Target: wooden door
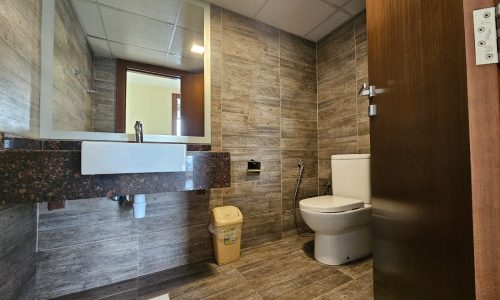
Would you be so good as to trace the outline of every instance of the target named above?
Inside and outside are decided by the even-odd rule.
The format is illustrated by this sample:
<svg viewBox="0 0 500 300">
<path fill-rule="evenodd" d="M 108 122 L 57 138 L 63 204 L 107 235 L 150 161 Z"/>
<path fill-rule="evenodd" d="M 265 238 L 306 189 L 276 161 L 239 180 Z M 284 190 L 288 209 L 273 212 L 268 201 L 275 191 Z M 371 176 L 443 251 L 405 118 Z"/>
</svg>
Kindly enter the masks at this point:
<svg viewBox="0 0 500 300">
<path fill-rule="evenodd" d="M 463 5 L 462 0 L 367 0 L 367 17 L 370 84 L 382 89 L 375 98 L 379 115 L 371 119 L 371 130 L 374 262 L 374 291 L 376 299 L 474 299 L 474 276 L 472 230 L 470 153 L 469 148 L 466 64 Z"/>
<path fill-rule="evenodd" d="M 204 136 L 204 76 L 203 72 L 198 74 L 190 74 L 182 76 L 181 83 L 181 136 Z"/>
</svg>

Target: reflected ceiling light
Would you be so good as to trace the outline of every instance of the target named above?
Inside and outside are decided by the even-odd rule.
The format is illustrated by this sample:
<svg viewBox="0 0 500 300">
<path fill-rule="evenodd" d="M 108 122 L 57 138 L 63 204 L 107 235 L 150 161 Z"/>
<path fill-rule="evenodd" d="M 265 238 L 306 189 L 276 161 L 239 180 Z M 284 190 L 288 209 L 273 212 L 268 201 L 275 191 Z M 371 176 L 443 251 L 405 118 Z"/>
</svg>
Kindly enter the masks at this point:
<svg viewBox="0 0 500 300">
<path fill-rule="evenodd" d="M 203 48 L 205 47 L 195 44 L 194 43 L 191 49 L 191 52 L 199 54 L 203 54 L 205 49 Z"/>
</svg>

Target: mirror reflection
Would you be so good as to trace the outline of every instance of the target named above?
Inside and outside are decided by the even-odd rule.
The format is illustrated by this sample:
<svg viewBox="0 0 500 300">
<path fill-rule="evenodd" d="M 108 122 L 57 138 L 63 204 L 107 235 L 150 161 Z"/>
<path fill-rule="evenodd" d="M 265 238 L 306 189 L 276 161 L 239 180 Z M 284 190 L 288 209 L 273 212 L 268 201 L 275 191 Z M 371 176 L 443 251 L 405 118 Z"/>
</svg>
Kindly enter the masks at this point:
<svg viewBox="0 0 500 300">
<path fill-rule="evenodd" d="M 75 131 L 112 132 L 133 134 L 135 121 L 142 121 L 145 134 L 184 136 L 204 136 L 204 8 L 192 2 L 184 0 L 152 0 L 146 1 L 124 0 L 56 0 L 54 26 L 53 89 L 52 126 L 54 130 Z"/>
</svg>

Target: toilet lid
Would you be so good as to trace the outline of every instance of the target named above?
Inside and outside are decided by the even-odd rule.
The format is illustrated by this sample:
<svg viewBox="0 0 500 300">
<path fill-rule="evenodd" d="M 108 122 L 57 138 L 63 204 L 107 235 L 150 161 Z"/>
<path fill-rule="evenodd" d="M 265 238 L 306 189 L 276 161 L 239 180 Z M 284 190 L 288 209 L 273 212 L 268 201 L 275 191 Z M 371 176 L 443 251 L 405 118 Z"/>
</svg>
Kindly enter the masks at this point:
<svg viewBox="0 0 500 300">
<path fill-rule="evenodd" d="M 322 196 L 301 200 L 299 203 L 300 208 L 306 210 L 314 212 L 326 212 L 330 213 L 337 212 L 341 212 L 361 208 L 364 206 L 364 202 L 360 200 L 342 197 L 336 196 L 326 195 L 328 196 Z"/>
</svg>

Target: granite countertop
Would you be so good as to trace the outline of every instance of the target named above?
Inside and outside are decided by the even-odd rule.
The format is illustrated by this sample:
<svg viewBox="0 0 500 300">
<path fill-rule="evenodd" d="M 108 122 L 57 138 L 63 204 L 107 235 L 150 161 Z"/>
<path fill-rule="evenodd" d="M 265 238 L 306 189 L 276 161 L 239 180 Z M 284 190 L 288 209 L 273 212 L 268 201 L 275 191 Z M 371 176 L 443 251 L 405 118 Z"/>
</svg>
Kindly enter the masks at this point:
<svg viewBox="0 0 500 300">
<path fill-rule="evenodd" d="M 131 174 L 91 175 L 82 175 L 80 170 L 81 160 L 80 144 L 76 142 L 66 142 L 42 141 L 30 139 L 7 139 L 3 138 L 0 153 L 0 189 L 1 193 L 0 202 L 7 203 L 32 203 L 52 201 L 82 199 L 102 197 L 110 197 L 114 195 L 127 195 L 196 190 L 226 187 L 230 186 L 230 156 L 228 152 L 187 151 L 186 162 L 187 170 L 183 172 Z M 44 151 L 42 145 L 47 145 Z"/>
</svg>

